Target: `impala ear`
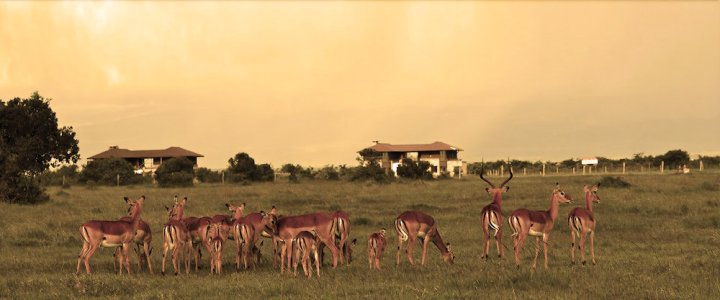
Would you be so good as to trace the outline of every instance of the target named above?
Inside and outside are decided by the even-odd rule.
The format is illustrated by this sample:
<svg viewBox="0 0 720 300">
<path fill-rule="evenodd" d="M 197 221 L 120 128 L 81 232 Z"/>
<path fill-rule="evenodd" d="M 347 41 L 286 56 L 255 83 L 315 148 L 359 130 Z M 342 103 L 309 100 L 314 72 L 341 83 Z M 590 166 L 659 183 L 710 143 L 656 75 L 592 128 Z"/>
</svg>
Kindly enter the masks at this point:
<svg viewBox="0 0 720 300">
<path fill-rule="evenodd" d="M 485 190 L 487 193 L 490 193 L 490 188 L 488 187 L 486 187 Z"/>
<path fill-rule="evenodd" d="M 602 183 L 597 183 L 595 186 L 599 188 L 601 184 Z"/>
<path fill-rule="evenodd" d="M 124 198 L 123 196 L 124 201 L 127 203 L 129 203 L 129 199 L 126 195 Z"/>
<path fill-rule="evenodd" d="M 504 192 L 508 192 L 510 188 L 510 186 L 504 186 Z"/>
<path fill-rule="evenodd" d="M 168 207 L 166 206 L 164 206 L 167 211 L 168 211 L 172 210 Z"/>
<path fill-rule="evenodd" d="M 451 246 L 449 242 L 447 244 L 446 242 L 446 247 L 448 251 L 452 251 L 451 248 Z"/>
<path fill-rule="evenodd" d="M 243 210 L 244 209 L 246 205 L 247 204 L 243 202 L 240 206 Z"/>
<path fill-rule="evenodd" d="M 264 217 L 268 216 L 267 215 L 267 213 L 263 211 L 260 211 L 260 214 Z"/>
<path fill-rule="evenodd" d="M 148 252 L 148 256 L 152 255 L 153 247 L 150 247 Z"/>
<path fill-rule="evenodd" d="M 276 215 L 277 213 L 277 208 L 273 205 L 271 209 L 270 213 Z"/>
</svg>

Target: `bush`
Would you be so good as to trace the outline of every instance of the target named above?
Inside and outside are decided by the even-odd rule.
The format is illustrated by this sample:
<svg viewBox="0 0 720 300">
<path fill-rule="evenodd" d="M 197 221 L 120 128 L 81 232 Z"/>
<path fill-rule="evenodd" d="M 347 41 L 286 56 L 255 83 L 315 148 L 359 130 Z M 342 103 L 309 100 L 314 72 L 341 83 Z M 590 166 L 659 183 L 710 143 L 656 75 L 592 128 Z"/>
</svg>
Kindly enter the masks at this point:
<svg viewBox="0 0 720 300">
<path fill-rule="evenodd" d="M 208 183 L 218 183 L 222 181 L 222 175 L 220 171 L 214 171 L 207 168 L 202 167 L 195 170 L 195 175 L 199 182 Z"/>
<path fill-rule="evenodd" d="M 163 164 L 156 170 L 156 180 L 161 187 L 180 186 L 193 186 L 194 170 L 193 171 L 194 163 L 185 157 L 179 158 L 172 158 L 163 162 Z"/>
<path fill-rule="evenodd" d="M 229 166 L 227 170 L 228 172 L 229 178 L 231 182 L 239 182 L 253 180 L 254 174 L 256 171 L 256 165 L 254 159 L 246 153 L 242 152 L 237 154 L 232 158 L 228 159 Z"/>
<path fill-rule="evenodd" d="M 317 171 L 316 175 L 315 177 L 319 179 L 326 180 L 330 180 L 335 181 L 340 179 L 340 177 L 339 173 L 334 166 L 330 165 L 324 167 Z"/>
<path fill-rule="evenodd" d="M 600 180 L 599 184 L 603 187 L 620 188 L 627 188 L 631 186 L 631 184 L 625 181 L 620 177 L 614 176 L 616 177 L 610 176 L 605 176 Z"/>
<path fill-rule="evenodd" d="M 274 171 L 270 165 L 268 164 L 262 164 L 257 166 L 255 171 L 254 173 L 253 180 L 258 181 L 273 181 L 274 179 Z"/>
<path fill-rule="evenodd" d="M 1 178 L 5 176 L 0 175 L 0 195 L 3 195 L 3 201 L 15 204 L 37 204 L 45 202 L 49 200 L 49 197 L 44 193 L 44 189 L 35 183 L 32 179 L 25 176 L 9 177 Z"/>
<path fill-rule="evenodd" d="M 108 158 L 106 159 L 99 159 L 91 161 L 85 166 L 80 174 L 79 179 L 80 183 L 85 183 L 91 180 L 97 184 L 104 185 L 117 185 L 117 176 L 120 176 L 120 185 L 136 184 L 144 181 L 143 177 L 134 173 L 132 165 L 124 159 L 116 158 Z"/>
<path fill-rule="evenodd" d="M 36 177 L 41 185 L 50 186 L 59 186 L 63 185 L 63 177 L 65 177 L 65 185 L 69 186 L 77 181 L 79 176 L 78 165 L 65 165 L 54 171 L 47 170 Z"/>
<path fill-rule="evenodd" d="M 397 168 L 397 173 L 399 177 L 413 179 L 432 179 L 432 175 L 430 172 L 430 163 L 425 161 L 415 161 L 407 158 L 402 160 L 401 164 Z"/>
</svg>

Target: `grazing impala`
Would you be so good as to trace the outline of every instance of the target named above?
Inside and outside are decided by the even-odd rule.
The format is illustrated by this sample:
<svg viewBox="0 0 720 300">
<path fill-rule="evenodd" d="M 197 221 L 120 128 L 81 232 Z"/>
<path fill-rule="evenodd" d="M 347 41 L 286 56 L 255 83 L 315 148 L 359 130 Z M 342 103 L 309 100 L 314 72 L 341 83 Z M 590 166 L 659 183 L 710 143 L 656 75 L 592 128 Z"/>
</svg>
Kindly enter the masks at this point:
<svg viewBox="0 0 720 300">
<path fill-rule="evenodd" d="M 153 271 L 151 263 L 150 256 L 152 253 L 152 246 L 150 245 L 152 240 L 152 233 L 148 224 L 141 219 L 140 219 L 138 228 L 135 235 L 134 240 L 136 247 L 132 248 L 138 257 L 138 270 L 142 269 L 141 265 L 147 265 L 148 271 L 153 275 Z M 118 265 L 122 264 L 122 252 L 120 247 L 118 247 L 114 255 L 117 259 Z M 132 201 L 125 201 L 129 205 L 128 212 L 131 212 L 135 203 Z M 133 217 L 129 215 L 121 218 L 119 220 L 130 222 Z"/>
<path fill-rule="evenodd" d="M 224 234 L 221 223 L 214 223 L 209 227 L 207 237 L 211 246 L 210 257 L 210 274 L 222 274 L 222 258 L 223 244 L 227 237 Z"/>
<path fill-rule="evenodd" d="M 235 220 L 232 226 L 232 231 L 235 238 L 237 248 L 236 259 L 236 268 L 239 269 L 240 257 L 241 257 L 246 270 L 251 259 L 253 268 L 259 261 L 259 250 L 257 246 L 257 242 L 261 235 L 273 235 L 276 231 L 276 224 L 277 216 L 273 213 L 266 213 L 262 210 L 261 212 L 251 213 L 244 217 Z M 252 259 L 254 253 L 257 259 Z"/>
<path fill-rule="evenodd" d="M 349 264 L 352 259 L 352 251 L 350 248 L 352 243 L 348 242 L 348 238 L 350 230 L 350 226 L 349 217 L 347 213 L 341 210 L 339 210 L 332 213 L 333 225 L 334 241 L 338 240 L 336 245 L 341 253 L 340 258 L 340 262 Z"/>
<path fill-rule="evenodd" d="M 437 227 L 435 220 L 430 216 L 424 213 L 415 211 L 407 211 L 398 216 L 395 222 L 395 227 L 398 237 L 397 265 L 400 265 L 400 254 L 404 240 L 408 242 L 407 255 L 409 261 L 411 265 L 415 265 L 413 257 L 413 250 L 416 239 L 419 238 L 423 241 L 423 247 L 422 251 L 421 264 L 425 265 L 426 259 L 426 255 L 428 244 L 432 241 L 440 251 L 444 261 L 448 263 L 452 264 L 454 260 L 454 255 L 450 247 L 450 243 L 444 244 Z"/>
<path fill-rule="evenodd" d="M 504 254 L 501 241 L 502 235 L 503 214 L 501 209 L 502 201 L 502 194 L 510 189 L 510 187 L 505 185 L 513 178 L 512 168 L 510 166 L 510 177 L 497 186 L 484 177 L 484 167 L 481 171 L 479 176 L 484 181 L 490 185 L 490 188 L 486 188 L 487 193 L 492 197 L 492 203 L 484 207 L 481 212 L 481 222 L 483 231 L 484 243 L 484 254 L 480 257 L 487 259 L 490 248 L 490 230 L 494 231 L 493 237 L 494 236 L 499 257 L 503 257 Z"/>
<path fill-rule="evenodd" d="M 330 215 L 323 213 L 315 213 L 298 216 L 289 216 L 278 219 L 277 224 L 277 237 L 276 241 L 282 244 L 281 255 L 281 273 L 284 273 L 285 259 L 287 257 L 287 267 L 289 272 L 292 261 L 292 253 L 293 241 L 301 231 L 310 231 L 315 232 L 319 240 L 329 248 L 332 254 L 333 268 L 337 268 L 338 250 L 334 242 L 333 223 L 333 219 Z"/>
<path fill-rule="evenodd" d="M 579 248 L 580 251 L 582 264 L 586 264 L 585 255 L 585 243 L 588 232 L 590 235 L 590 251 L 593 265 L 597 264 L 596 263 L 594 252 L 594 239 L 596 222 L 592 208 L 592 202 L 600 204 L 600 198 L 597 194 L 598 189 L 600 184 L 599 183 L 591 187 L 584 185 L 584 189 L 586 204 L 585 208 L 576 207 L 569 213 L 568 220 L 572 240 L 571 249 L 571 262 L 575 264 L 575 240 L 577 235 L 580 239 Z"/>
<path fill-rule="evenodd" d="M 172 258 L 173 266 L 176 276 L 179 272 L 179 264 L 178 259 L 182 258 L 185 264 L 186 274 L 189 274 L 190 261 L 189 257 L 192 246 L 192 242 L 191 237 L 186 225 L 182 220 L 184 212 L 184 206 L 187 200 L 187 197 L 178 202 L 175 196 L 175 205 L 171 208 L 166 208 L 169 213 L 169 219 L 163 230 L 163 247 L 162 270 L 162 274 L 165 275 L 165 263 L 168 250 L 172 250 Z"/>
<path fill-rule="evenodd" d="M 92 256 L 99 247 L 122 247 L 122 255 L 124 262 L 124 266 L 129 275 L 130 267 L 128 251 L 131 243 L 135 237 L 135 233 L 139 226 L 140 216 L 145 197 L 141 196 L 139 199 L 135 200 L 131 212 L 131 219 L 128 221 L 119 220 L 115 221 L 88 221 L 82 224 L 79 229 L 81 237 L 83 242 L 83 246 L 78 258 L 77 268 L 76 272 L 80 274 L 80 263 L 84 262 L 87 274 L 91 273 L 89 261 Z M 120 265 L 119 273 L 122 274 L 123 264 Z M 126 202 L 129 201 L 126 196 Z"/>
<path fill-rule="evenodd" d="M 556 183 L 556 188 L 552 191 L 550 208 L 546 211 L 533 211 L 523 208 L 515 210 L 508 219 L 508 223 L 513 231 L 515 256 L 516 265 L 519 269 L 520 263 L 520 252 L 528 235 L 537 237 L 535 245 L 535 255 L 532 268 L 535 269 L 539 252 L 539 244 L 541 237 L 543 242 L 544 258 L 544 265 L 547 270 L 548 266 L 548 242 L 550 233 L 558 216 L 559 203 L 571 203 L 573 199 L 560 188 L 558 183 Z"/>
<path fill-rule="evenodd" d="M 379 231 L 371 234 L 368 239 L 368 260 L 370 269 L 375 269 L 380 270 L 380 264 L 386 244 L 386 240 L 385 235 L 387 229 L 383 228 Z"/>
<path fill-rule="evenodd" d="M 297 264 L 300 260 L 300 256 L 302 255 L 301 261 L 304 273 L 308 278 L 312 278 L 312 266 L 309 266 L 309 258 L 311 254 L 315 262 L 317 276 L 320 277 L 320 259 L 318 249 L 319 243 L 320 243 L 316 236 L 312 233 L 307 231 L 302 231 L 295 237 L 296 248 L 295 252 L 294 273 L 297 276 Z"/>
</svg>

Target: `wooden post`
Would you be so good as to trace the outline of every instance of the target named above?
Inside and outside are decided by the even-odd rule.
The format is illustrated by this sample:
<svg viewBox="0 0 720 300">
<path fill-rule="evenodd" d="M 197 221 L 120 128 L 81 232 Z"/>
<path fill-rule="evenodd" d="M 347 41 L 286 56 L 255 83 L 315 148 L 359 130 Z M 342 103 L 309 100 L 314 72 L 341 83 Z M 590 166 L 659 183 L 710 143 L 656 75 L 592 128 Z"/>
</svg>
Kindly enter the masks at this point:
<svg viewBox="0 0 720 300">
<path fill-rule="evenodd" d="M 592 173 L 593 166 L 591 165 L 589 165 L 588 170 L 589 174 L 593 174 Z"/>
<path fill-rule="evenodd" d="M 583 165 L 583 170 L 582 174 L 585 175 L 586 171 L 586 165 Z"/>
<path fill-rule="evenodd" d="M 62 178 L 62 187 L 65 187 L 65 175 L 63 175 Z"/>
<path fill-rule="evenodd" d="M 622 174 L 625 174 L 626 172 L 626 162 L 623 162 L 622 167 Z"/>
<path fill-rule="evenodd" d="M 699 170 L 702 171 L 704 170 L 704 165 L 702 161 L 703 160 L 700 160 L 699 165 Z"/>
<path fill-rule="evenodd" d="M 661 175 L 663 172 L 664 174 L 664 161 L 661 161 L 660 170 Z"/>
<path fill-rule="evenodd" d="M 559 174 L 559 165 L 556 165 L 556 174 Z"/>
<path fill-rule="evenodd" d="M 500 176 L 503 177 L 504 177 L 504 165 L 501 165 L 500 172 Z"/>
<path fill-rule="evenodd" d="M 576 167 L 573 167 L 572 172 L 573 170 L 573 174 L 576 174 Z"/>
<path fill-rule="evenodd" d="M 545 176 L 546 174 L 546 165 L 547 164 L 543 163 L 542 168 L 542 176 Z"/>
<path fill-rule="evenodd" d="M 120 178 L 119 174 L 117 174 L 116 179 L 116 183 L 119 188 L 120 185 Z"/>
<path fill-rule="evenodd" d="M 524 167 L 523 170 L 523 175 L 526 175 L 527 174 L 526 169 L 526 167 Z"/>
<path fill-rule="evenodd" d="M 224 183 L 225 179 L 224 181 L 225 174 L 224 176 L 224 172 L 225 171 L 221 172 L 221 183 L 224 184 Z"/>
</svg>

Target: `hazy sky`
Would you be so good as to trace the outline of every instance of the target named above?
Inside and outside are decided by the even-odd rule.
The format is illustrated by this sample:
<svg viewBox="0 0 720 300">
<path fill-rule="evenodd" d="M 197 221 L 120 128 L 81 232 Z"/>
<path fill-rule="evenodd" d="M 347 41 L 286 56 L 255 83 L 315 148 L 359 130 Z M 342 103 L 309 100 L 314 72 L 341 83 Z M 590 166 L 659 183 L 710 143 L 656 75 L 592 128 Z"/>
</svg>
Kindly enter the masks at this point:
<svg viewBox="0 0 720 300">
<path fill-rule="evenodd" d="M 49 98 L 61 124 L 75 126 L 83 158 L 105 151 L 110 144 L 132 149 L 152 149 L 180 146 L 205 155 L 199 165 L 221 169 L 235 152 L 246 151 L 260 163 L 299 163 L 305 165 L 354 164 L 355 152 L 377 140 L 390 143 L 426 143 L 442 141 L 462 148 L 461 158 L 471 161 L 506 158 L 555 160 L 592 155 L 627 157 L 638 152 L 657 155 L 678 147 L 694 154 L 720 154 L 720 1 L 619 1 L 349 2 L 86 2 L 0 2 L 0 98 L 27 97 L 35 90 Z"/>
</svg>

